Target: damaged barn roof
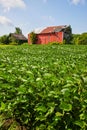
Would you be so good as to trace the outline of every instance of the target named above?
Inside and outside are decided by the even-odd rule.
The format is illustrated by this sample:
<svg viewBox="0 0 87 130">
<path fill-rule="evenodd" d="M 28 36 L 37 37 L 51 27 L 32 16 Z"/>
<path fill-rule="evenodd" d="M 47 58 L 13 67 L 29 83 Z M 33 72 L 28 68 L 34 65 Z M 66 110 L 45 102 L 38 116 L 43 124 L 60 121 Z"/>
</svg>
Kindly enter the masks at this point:
<svg viewBox="0 0 87 130">
<path fill-rule="evenodd" d="M 45 28 L 41 33 L 48 33 L 59 32 L 63 29 L 67 28 L 67 25 L 62 25 L 64 26 L 53 26 Z"/>
<path fill-rule="evenodd" d="M 37 34 L 43 34 L 48 33 L 59 32 L 68 27 L 67 25 L 62 25 L 60 26 L 53 26 L 41 28 L 36 29 L 33 31 Z"/>
<path fill-rule="evenodd" d="M 21 40 L 26 41 L 28 39 L 22 34 L 11 33 L 10 36 L 14 37 L 16 40 Z"/>
</svg>

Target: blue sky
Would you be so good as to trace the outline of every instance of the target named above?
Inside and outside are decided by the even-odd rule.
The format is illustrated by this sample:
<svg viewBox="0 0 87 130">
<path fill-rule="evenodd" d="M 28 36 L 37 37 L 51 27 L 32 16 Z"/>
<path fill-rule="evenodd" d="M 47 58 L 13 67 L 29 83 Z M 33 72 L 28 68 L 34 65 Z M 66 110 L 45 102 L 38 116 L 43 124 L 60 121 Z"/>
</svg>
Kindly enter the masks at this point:
<svg viewBox="0 0 87 130">
<path fill-rule="evenodd" d="M 22 30 L 23 34 L 27 36 L 27 34 L 35 29 L 37 29 L 49 26 L 62 25 L 71 25 L 73 34 L 74 33 L 80 33 L 87 32 L 87 0 L 0 0 L 0 36 L 5 35 L 3 34 L 8 34 L 15 31 L 15 27 L 20 27 Z"/>
</svg>

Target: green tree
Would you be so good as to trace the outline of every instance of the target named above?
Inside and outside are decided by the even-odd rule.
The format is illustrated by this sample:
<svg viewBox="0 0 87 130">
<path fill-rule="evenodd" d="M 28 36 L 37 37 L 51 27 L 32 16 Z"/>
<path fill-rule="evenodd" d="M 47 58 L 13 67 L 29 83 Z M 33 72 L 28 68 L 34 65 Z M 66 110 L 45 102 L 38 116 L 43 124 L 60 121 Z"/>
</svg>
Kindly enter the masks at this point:
<svg viewBox="0 0 87 130">
<path fill-rule="evenodd" d="M 0 37 L 0 43 L 5 44 L 9 44 L 10 40 L 9 41 L 9 36 L 8 35 L 4 35 Z"/>
<path fill-rule="evenodd" d="M 83 34 L 78 37 L 78 42 L 76 42 L 80 45 L 87 45 L 87 34 Z"/>
<path fill-rule="evenodd" d="M 81 34 L 73 34 L 73 36 L 72 43 L 78 45 L 87 45 L 87 33 L 83 33 Z"/>
<path fill-rule="evenodd" d="M 15 31 L 16 29 L 15 33 L 18 34 L 22 34 L 22 30 L 18 27 L 15 27 Z"/>
<path fill-rule="evenodd" d="M 72 44 L 78 44 L 78 37 L 81 35 L 79 34 L 72 34 Z"/>
<path fill-rule="evenodd" d="M 32 44 L 36 44 L 37 39 L 37 35 L 33 32 L 31 32 L 30 35 L 30 40 Z"/>
</svg>

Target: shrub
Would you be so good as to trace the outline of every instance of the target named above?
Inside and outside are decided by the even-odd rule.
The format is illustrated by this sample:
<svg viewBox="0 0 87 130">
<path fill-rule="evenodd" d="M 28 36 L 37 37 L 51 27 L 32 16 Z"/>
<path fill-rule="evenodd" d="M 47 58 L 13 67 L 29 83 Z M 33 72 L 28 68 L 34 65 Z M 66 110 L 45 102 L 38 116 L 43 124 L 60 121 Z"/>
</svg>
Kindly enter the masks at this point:
<svg viewBox="0 0 87 130">
<path fill-rule="evenodd" d="M 37 35 L 33 32 L 31 32 L 30 35 L 30 40 L 32 44 L 36 44 L 37 39 Z"/>
<path fill-rule="evenodd" d="M 60 45 L 61 43 L 54 41 L 55 42 L 50 42 L 47 44 L 54 45 Z"/>
<path fill-rule="evenodd" d="M 18 45 L 18 43 L 16 42 L 10 42 L 10 45 Z"/>
<path fill-rule="evenodd" d="M 10 40 L 9 41 L 9 36 L 8 35 L 4 35 L 0 37 L 0 43 L 7 44 L 9 44 Z"/>
</svg>

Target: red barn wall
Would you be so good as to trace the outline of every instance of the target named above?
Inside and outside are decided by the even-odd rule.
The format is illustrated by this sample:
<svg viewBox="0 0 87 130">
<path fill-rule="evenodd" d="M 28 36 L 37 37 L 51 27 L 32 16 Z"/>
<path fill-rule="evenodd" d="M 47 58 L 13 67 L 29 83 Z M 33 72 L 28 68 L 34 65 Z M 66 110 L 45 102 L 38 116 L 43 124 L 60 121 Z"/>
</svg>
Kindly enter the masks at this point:
<svg viewBox="0 0 87 130">
<path fill-rule="evenodd" d="M 37 44 L 48 44 L 50 42 L 61 42 L 59 43 L 63 42 L 63 32 L 57 32 L 55 33 L 42 34 L 38 34 L 37 37 L 38 41 L 37 39 Z"/>
<path fill-rule="evenodd" d="M 37 39 L 36 44 L 48 44 L 50 42 L 61 42 L 59 43 L 63 42 L 63 32 L 54 32 L 56 33 L 51 33 L 41 34 L 37 34 Z M 28 35 L 28 43 L 31 44 L 30 39 L 30 35 Z"/>
</svg>

